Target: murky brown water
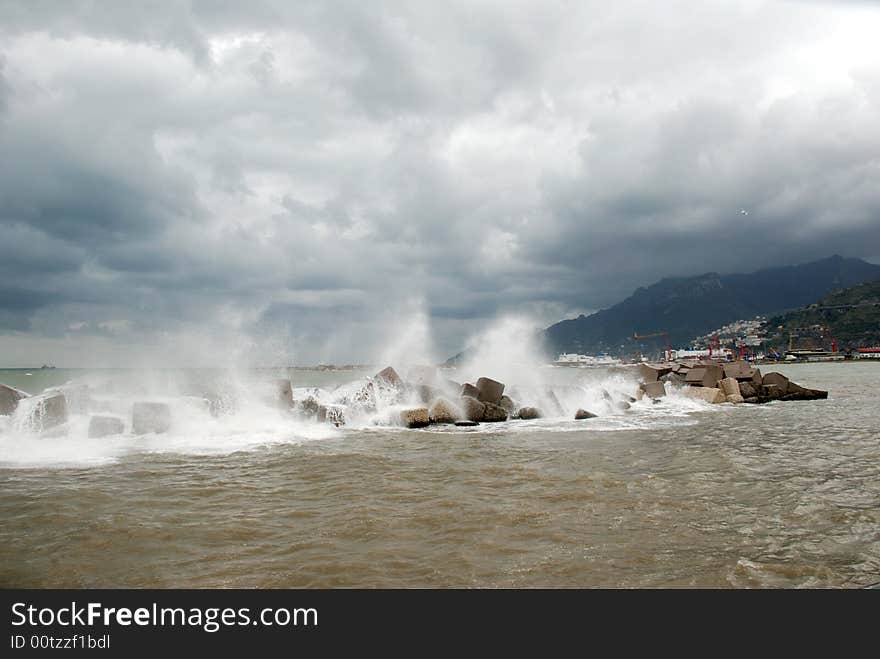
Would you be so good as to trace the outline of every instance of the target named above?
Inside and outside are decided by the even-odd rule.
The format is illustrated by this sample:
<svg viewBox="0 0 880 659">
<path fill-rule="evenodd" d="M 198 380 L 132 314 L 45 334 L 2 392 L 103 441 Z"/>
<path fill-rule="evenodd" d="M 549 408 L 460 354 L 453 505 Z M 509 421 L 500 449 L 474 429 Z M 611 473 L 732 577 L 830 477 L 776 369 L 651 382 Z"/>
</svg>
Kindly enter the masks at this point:
<svg viewBox="0 0 880 659">
<path fill-rule="evenodd" d="M 880 435 L 877 412 L 880 364 L 817 364 L 778 368 L 802 384 L 830 389 L 829 401 L 712 408 L 663 418 L 661 407 L 623 414 L 617 426 L 538 423 L 514 431 L 444 432 L 373 429 L 343 430 L 328 437 L 297 443 L 272 442 L 215 455 L 171 449 L 121 453 L 113 461 L 92 466 L 3 466 L 0 475 L 0 586 L 15 587 L 854 587 L 880 581 Z"/>
</svg>

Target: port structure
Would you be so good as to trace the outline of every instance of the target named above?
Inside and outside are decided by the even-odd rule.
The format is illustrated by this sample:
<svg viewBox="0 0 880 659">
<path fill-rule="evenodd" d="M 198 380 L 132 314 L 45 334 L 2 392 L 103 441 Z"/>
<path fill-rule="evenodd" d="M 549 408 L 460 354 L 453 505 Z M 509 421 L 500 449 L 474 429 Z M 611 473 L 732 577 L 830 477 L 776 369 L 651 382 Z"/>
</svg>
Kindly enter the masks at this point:
<svg viewBox="0 0 880 659">
<path fill-rule="evenodd" d="M 634 331 L 633 338 L 636 341 L 664 336 L 665 342 L 665 358 L 668 360 L 671 356 L 671 347 L 669 338 L 669 334 L 667 331 L 657 332 L 645 334 L 640 334 Z"/>
</svg>

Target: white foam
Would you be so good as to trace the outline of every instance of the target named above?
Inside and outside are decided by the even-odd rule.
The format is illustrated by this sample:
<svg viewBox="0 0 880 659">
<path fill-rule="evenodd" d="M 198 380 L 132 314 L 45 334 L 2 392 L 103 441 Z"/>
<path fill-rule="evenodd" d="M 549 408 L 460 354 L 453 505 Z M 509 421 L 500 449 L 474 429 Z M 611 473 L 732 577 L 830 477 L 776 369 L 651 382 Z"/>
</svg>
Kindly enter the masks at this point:
<svg viewBox="0 0 880 659">
<path fill-rule="evenodd" d="M 74 383 L 59 389 L 77 394 L 66 424 L 38 434 L 21 421 L 32 412 L 30 401 L 23 401 L 14 417 L 0 417 L 0 468 L 51 467 L 92 467 L 111 464 L 134 454 L 181 454 L 199 456 L 224 455 L 276 446 L 339 438 L 358 432 L 418 432 L 398 428 L 401 407 L 420 405 L 412 391 L 406 401 L 394 401 L 381 394 L 375 397 L 375 412 L 350 407 L 345 410 L 346 424 L 338 429 L 330 424 L 304 420 L 287 410 L 279 409 L 273 398 L 275 390 L 267 377 L 232 375 L 211 384 L 215 415 L 205 397 L 188 395 L 187 387 L 158 374 L 113 381 L 105 379 Z M 518 367 L 507 374 L 514 378 L 506 383 L 519 404 L 540 406 L 546 418 L 504 423 L 484 423 L 477 427 L 431 426 L 426 432 L 456 433 L 513 433 L 521 436 L 539 432 L 607 432 L 658 428 L 698 423 L 692 414 L 716 411 L 730 406 L 709 404 L 685 396 L 670 386 L 668 395 L 655 404 L 646 398 L 622 410 L 620 404 L 637 391 L 635 373 L 572 369 L 527 369 Z M 170 409 L 172 422 L 169 433 L 134 436 L 131 426 L 132 405 L 139 401 L 166 403 Z M 123 420 L 123 433 L 93 440 L 88 437 L 89 415 L 113 415 Z M 363 385 L 359 383 L 330 391 L 315 388 L 297 389 L 298 394 L 307 392 L 325 405 Z M 599 416 L 588 420 L 574 421 L 575 410 L 583 408 Z M 81 387 L 90 386 L 86 395 Z"/>
</svg>

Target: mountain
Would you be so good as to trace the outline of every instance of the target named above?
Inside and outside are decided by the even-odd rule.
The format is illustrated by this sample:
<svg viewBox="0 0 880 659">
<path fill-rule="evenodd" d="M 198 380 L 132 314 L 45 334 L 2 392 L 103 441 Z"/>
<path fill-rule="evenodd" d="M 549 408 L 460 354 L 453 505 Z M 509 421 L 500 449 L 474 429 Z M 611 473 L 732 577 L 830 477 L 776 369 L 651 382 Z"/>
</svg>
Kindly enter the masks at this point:
<svg viewBox="0 0 880 659">
<path fill-rule="evenodd" d="M 628 298 L 614 306 L 591 315 L 558 322 L 545 330 L 545 342 L 548 352 L 554 355 L 563 352 L 629 354 L 639 349 L 632 337 L 635 332 L 642 334 L 668 332 L 672 347 L 686 345 L 695 337 L 736 320 L 785 311 L 812 303 L 833 291 L 880 278 L 880 266 L 855 258 L 846 258 L 836 255 L 829 258 L 799 265 L 769 268 L 746 274 L 721 275 L 715 272 L 692 277 L 668 278 L 644 288 L 639 288 Z M 661 337 L 644 341 L 642 345 L 663 346 Z"/>
<path fill-rule="evenodd" d="M 770 341 L 782 345 L 786 345 L 790 334 L 805 334 L 795 328 L 826 327 L 829 335 L 834 337 L 840 350 L 859 347 L 872 347 L 880 345 L 880 281 L 873 281 L 835 292 L 804 308 L 769 318 L 767 327 L 776 328 Z M 819 341 L 824 348 L 827 341 Z M 822 333 L 813 333 L 820 337 Z"/>
</svg>

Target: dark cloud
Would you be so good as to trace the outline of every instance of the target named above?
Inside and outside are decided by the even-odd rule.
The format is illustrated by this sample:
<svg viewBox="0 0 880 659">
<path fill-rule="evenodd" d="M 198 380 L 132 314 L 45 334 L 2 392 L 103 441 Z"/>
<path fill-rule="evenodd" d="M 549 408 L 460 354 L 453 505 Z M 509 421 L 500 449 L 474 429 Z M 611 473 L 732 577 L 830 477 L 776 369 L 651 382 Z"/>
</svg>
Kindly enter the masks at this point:
<svg viewBox="0 0 880 659">
<path fill-rule="evenodd" d="M 271 345 L 261 358 L 303 362 L 372 360 L 397 334 L 420 336 L 432 326 L 439 356 L 446 357 L 499 314 L 524 314 L 538 324 L 605 306 L 664 276 L 741 271 L 839 254 L 877 258 L 880 253 L 878 167 L 880 160 L 880 57 L 874 44 L 880 13 L 868 3 L 773 2 L 573 3 L 252 2 L 93 2 L 0 2 L 0 284 L 0 324 L 16 341 L 0 361 L 22 360 L 31 339 L 31 361 L 78 361 L 64 336 L 107 347 L 107 355 L 150 348 L 168 359 Z"/>
</svg>

